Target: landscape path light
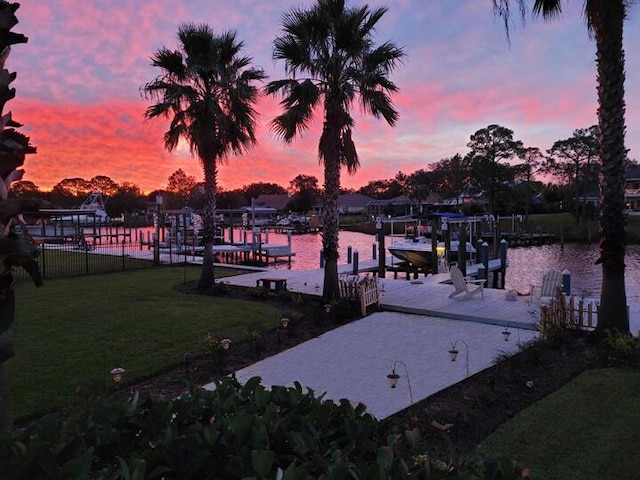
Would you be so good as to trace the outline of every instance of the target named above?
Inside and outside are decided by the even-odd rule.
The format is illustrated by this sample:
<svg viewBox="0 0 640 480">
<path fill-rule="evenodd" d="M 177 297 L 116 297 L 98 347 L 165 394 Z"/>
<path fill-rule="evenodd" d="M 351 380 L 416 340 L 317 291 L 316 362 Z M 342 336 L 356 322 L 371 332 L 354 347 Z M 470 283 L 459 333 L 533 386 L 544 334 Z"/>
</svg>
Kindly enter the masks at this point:
<svg viewBox="0 0 640 480">
<path fill-rule="evenodd" d="M 463 340 L 459 339 L 452 343 L 449 352 L 452 363 L 456 361 L 459 352 L 457 349 L 457 343 L 461 343 L 465 346 L 466 356 L 466 377 L 470 376 L 469 375 L 469 348 L 467 343 Z"/>
<path fill-rule="evenodd" d="M 112 379 L 115 383 L 120 383 L 123 378 L 125 373 L 126 373 L 125 369 L 120 367 L 114 367 L 110 372 Z"/>
<path fill-rule="evenodd" d="M 289 318 L 283 316 L 282 318 L 281 316 L 280 323 L 281 327 L 286 329 L 288 327 L 290 320 Z"/>
<path fill-rule="evenodd" d="M 412 390 L 410 379 L 407 366 L 403 361 L 397 360 L 392 364 L 392 371 L 386 376 L 389 382 L 390 388 L 395 389 L 397 386 L 400 376 L 397 372 L 396 369 L 398 365 L 402 365 L 404 369 L 407 381 L 409 394 L 410 408 L 413 409 L 414 405 Z M 415 415 L 412 411 L 412 419 L 415 420 Z"/>
<path fill-rule="evenodd" d="M 226 338 L 225 338 L 221 340 L 220 340 L 219 344 L 222 349 L 224 350 L 228 350 L 232 342 L 230 339 Z"/>
<path fill-rule="evenodd" d="M 516 329 L 518 339 L 517 343 L 519 346 L 520 342 L 520 333 L 519 328 L 517 324 L 512 322 L 508 322 L 510 323 L 507 323 L 503 331 L 502 332 L 503 337 L 505 342 L 508 342 L 510 338 L 511 332 L 509 329 L 509 326 L 515 327 Z"/>
</svg>

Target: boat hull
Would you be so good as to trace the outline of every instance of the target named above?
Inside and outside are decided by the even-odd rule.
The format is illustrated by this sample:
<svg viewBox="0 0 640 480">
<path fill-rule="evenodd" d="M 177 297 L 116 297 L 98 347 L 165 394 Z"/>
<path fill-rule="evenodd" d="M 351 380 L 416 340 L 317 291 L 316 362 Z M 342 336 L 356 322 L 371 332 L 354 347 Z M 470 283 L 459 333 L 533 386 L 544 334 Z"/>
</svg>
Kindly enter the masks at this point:
<svg viewBox="0 0 640 480">
<path fill-rule="evenodd" d="M 422 238 L 414 240 L 405 240 L 394 243 L 387 249 L 392 255 L 402 261 L 406 261 L 415 266 L 421 267 L 425 267 L 432 264 L 432 244 L 430 239 L 426 238 Z M 453 240 L 450 245 L 449 260 L 457 260 L 459 242 Z M 468 258 L 475 254 L 477 250 L 467 241 L 466 254 Z M 444 242 L 439 242 L 437 247 L 444 247 Z"/>
</svg>

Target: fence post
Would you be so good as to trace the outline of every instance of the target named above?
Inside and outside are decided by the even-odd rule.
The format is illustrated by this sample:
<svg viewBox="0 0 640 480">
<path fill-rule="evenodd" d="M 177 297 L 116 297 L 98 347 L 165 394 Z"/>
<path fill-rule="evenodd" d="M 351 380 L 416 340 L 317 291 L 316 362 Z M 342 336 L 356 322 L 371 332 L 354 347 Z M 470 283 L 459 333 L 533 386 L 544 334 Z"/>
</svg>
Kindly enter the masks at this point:
<svg viewBox="0 0 640 480">
<path fill-rule="evenodd" d="M 43 279 L 47 279 L 46 257 L 45 254 L 46 250 L 45 248 L 45 244 L 43 241 L 40 246 L 40 257 L 42 260 L 42 275 Z"/>
<path fill-rule="evenodd" d="M 571 291 L 571 273 L 569 270 L 565 269 L 562 273 L 562 290 L 565 294 L 570 295 Z"/>
<path fill-rule="evenodd" d="M 85 258 L 85 272 L 88 276 L 89 272 L 89 249 L 87 245 L 85 244 L 83 250 L 84 248 Z"/>
<path fill-rule="evenodd" d="M 506 278 L 505 280 L 506 275 L 507 263 L 507 252 L 508 244 L 506 240 L 502 239 L 500 243 L 500 267 L 501 283 L 500 288 L 505 288 Z"/>
<path fill-rule="evenodd" d="M 124 271 L 126 267 L 125 266 L 125 243 L 126 239 L 123 237 L 121 252 L 122 254 L 122 270 Z"/>
<path fill-rule="evenodd" d="M 479 264 L 485 263 L 483 261 L 483 253 L 484 253 L 482 248 L 483 242 L 482 238 L 477 239 L 476 254 L 476 262 Z"/>
<path fill-rule="evenodd" d="M 483 266 L 485 265 L 480 265 L 477 270 L 477 278 L 480 280 L 484 279 L 485 281 L 487 278 L 487 272 L 485 267 Z"/>
</svg>

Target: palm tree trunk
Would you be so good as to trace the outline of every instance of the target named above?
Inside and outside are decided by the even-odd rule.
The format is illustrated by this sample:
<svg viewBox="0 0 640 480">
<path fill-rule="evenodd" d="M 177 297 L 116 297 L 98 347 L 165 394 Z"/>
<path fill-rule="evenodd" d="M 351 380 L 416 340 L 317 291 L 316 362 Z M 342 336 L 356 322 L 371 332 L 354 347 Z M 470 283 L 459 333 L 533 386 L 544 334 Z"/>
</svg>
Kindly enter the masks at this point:
<svg viewBox="0 0 640 480">
<path fill-rule="evenodd" d="M 203 264 L 199 284 L 199 289 L 208 289 L 212 288 L 215 282 L 213 247 L 215 232 L 215 216 L 217 208 L 216 200 L 217 186 L 217 164 L 215 160 L 203 161 L 204 173 L 205 201 L 203 216 L 203 227 L 202 238 L 204 250 L 203 255 Z"/>
<path fill-rule="evenodd" d="M 340 139 L 339 130 L 334 123 L 327 121 L 324 126 L 325 130 L 323 134 L 327 141 L 322 143 L 329 146 L 328 151 L 324 151 L 324 192 L 323 229 L 322 234 L 325 265 L 323 291 L 323 300 L 328 303 L 335 301 L 339 296 L 338 281 L 338 263 L 339 253 L 338 248 L 339 214 L 338 202 L 340 182 L 340 150 L 339 145 Z"/>
<path fill-rule="evenodd" d="M 623 334 L 629 334 L 629 320 L 627 311 L 624 273 L 625 243 L 624 193 L 625 183 L 625 162 L 626 152 L 624 142 L 625 129 L 624 112 L 624 55 L 622 39 L 625 8 L 623 0 L 598 1 L 591 17 L 597 48 L 598 94 L 599 105 L 598 116 L 600 131 L 600 157 L 602 162 L 600 228 L 601 232 L 600 249 L 600 257 L 597 262 L 602 264 L 602 277 L 601 304 L 597 331 L 600 335 L 606 330 L 616 329 Z"/>
</svg>

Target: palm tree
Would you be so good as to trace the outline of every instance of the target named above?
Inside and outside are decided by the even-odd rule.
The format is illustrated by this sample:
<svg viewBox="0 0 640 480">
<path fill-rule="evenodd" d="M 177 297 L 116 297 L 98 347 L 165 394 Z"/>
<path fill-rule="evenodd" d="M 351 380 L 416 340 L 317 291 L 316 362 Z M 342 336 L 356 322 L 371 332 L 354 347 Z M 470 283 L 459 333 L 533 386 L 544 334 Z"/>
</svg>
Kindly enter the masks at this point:
<svg viewBox="0 0 640 480">
<path fill-rule="evenodd" d="M 588 30 L 596 42 L 599 144 L 599 154 L 602 165 L 600 177 L 601 190 L 600 207 L 600 256 L 597 262 L 602 265 L 602 285 L 597 333 L 601 334 L 606 330 L 617 329 L 620 333 L 629 334 L 629 320 L 627 311 L 624 273 L 625 243 L 624 191 L 625 185 L 625 165 L 626 153 L 624 141 L 625 129 L 624 71 L 623 26 L 627 11 L 635 0 L 584 0 L 584 14 Z M 534 0 L 533 13 L 547 19 L 562 13 L 562 0 Z M 495 13 L 503 17 L 508 33 L 508 25 L 511 0 L 492 0 Z M 526 10 L 526 0 L 516 0 L 520 13 L 524 17 Z"/>
<path fill-rule="evenodd" d="M 293 8 L 284 14 L 282 26 L 285 33 L 274 41 L 273 59 L 285 61 L 287 75 L 291 78 L 270 82 L 265 89 L 268 95 L 282 94 L 281 106 L 284 112 L 271 122 L 272 130 L 287 144 L 308 128 L 317 110 L 323 112 L 323 128 L 319 142 L 319 158 L 324 167 L 323 234 L 323 251 L 325 259 L 325 268 L 323 296 L 325 301 L 332 302 L 338 297 L 338 241 L 340 170 L 344 165 L 349 173 L 354 173 L 360 165 L 352 135 L 354 126 L 351 110 L 355 101 L 359 100 L 364 111 L 384 120 L 391 126 L 395 125 L 399 115 L 391 103 L 390 94 L 397 91 L 396 85 L 387 77 L 404 55 L 403 50 L 390 41 L 374 47 L 372 36 L 376 24 L 386 12 L 386 8 L 370 9 L 368 5 L 347 8 L 345 0 L 319 0 L 308 10 Z"/>
<path fill-rule="evenodd" d="M 255 144 L 256 112 L 253 107 L 260 93 L 254 82 L 267 78 L 262 69 L 249 67 L 253 59 L 240 54 L 245 44 L 237 40 L 235 31 L 216 35 L 207 24 L 195 25 L 190 23 L 179 26 L 178 37 L 181 45 L 179 50 L 159 49 L 152 58 L 152 65 L 161 69 L 162 73 L 155 79 L 142 87 L 143 93 L 158 102 L 146 109 L 145 118 L 167 117 L 171 119 L 170 126 L 164 137 L 164 145 L 170 153 L 177 147 L 181 139 L 188 143 L 192 155 L 196 155 L 202 163 L 204 172 L 205 200 L 203 223 L 204 262 L 199 283 L 200 288 L 212 288 L 215 282 L 212 247 L 214 242 L 218 164 L 227 160 L 230 154 L 243 154 Z"/>
</svg>

